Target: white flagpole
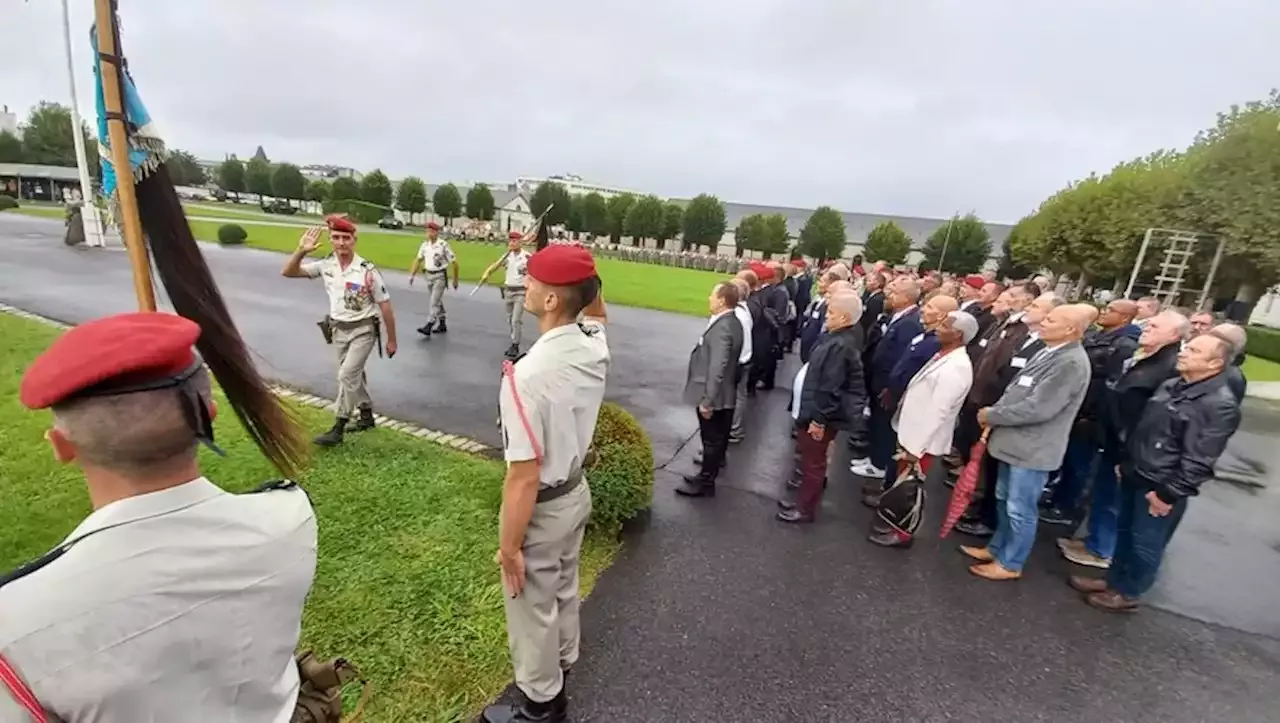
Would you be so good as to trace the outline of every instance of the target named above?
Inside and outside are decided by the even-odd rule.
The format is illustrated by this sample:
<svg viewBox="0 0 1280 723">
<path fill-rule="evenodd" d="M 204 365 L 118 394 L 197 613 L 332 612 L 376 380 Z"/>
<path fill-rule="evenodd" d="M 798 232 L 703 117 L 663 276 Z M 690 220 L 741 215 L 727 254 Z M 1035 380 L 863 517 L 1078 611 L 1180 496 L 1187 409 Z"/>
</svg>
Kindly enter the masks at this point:
<svg viewBox="0 0 1280 723">
<path fill-rule="evenodd" d="M 82 202 L 81 213 L 86 247 L 105 247 L 105 242 L 100 225 L 97 207 L 94 201 L 95 196 L 89 172 L 81 118 L 79 113 L 75 77 L 75 67 L 72 49 L 68 0 L 61 0 L 64 42 L 70 95 L 70 110 L 73 128 L 73 139 L 77 163 Z"/>
</svg>

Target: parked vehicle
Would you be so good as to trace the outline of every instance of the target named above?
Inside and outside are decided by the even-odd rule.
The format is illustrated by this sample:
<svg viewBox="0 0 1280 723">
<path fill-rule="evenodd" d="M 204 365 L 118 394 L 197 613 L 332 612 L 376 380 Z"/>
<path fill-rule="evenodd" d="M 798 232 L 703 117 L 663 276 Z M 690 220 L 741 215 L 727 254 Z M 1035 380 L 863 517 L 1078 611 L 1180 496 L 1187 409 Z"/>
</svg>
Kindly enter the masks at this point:
<svg viewBox="0 0 1280 723">
<path fill-rule="evenodd" d="M 376 224 L 381 228 L 386 229 L 404 229 L 404 222 L 393 215 L 385 215 Z"/>
<path fill-rule="evenodd" d="M 264 212 L 281 214 L 292 215 L 297 213 L 297 209 L 286 200 L 278 199 L 268 203 L 262 203 L 261 207 Z"/>
</svg>

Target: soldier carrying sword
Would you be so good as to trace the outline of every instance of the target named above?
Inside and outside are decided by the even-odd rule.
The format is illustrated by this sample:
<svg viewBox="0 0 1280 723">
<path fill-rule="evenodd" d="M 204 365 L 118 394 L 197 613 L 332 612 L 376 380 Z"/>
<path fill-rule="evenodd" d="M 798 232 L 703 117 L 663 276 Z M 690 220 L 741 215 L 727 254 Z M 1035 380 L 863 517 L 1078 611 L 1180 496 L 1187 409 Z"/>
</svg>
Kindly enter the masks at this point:
<svg viewBox="0 0 1280 723">
<path fill-rule="evenodd" d="M 530 254 L 522 248 L 530 237 L 517 231 L 510 231 L 506 253 L 486 269 L 479 282 L 478 286 L 483 284 L 499 267 L 505 268 L 505 278 L 501 291 L 505 304 L 505 313 L 509 328 L 510 344 L 505 354 L 507 358 L 514 360 L 519 356 L 523 330 L 526 275 Z"/>
</svg>

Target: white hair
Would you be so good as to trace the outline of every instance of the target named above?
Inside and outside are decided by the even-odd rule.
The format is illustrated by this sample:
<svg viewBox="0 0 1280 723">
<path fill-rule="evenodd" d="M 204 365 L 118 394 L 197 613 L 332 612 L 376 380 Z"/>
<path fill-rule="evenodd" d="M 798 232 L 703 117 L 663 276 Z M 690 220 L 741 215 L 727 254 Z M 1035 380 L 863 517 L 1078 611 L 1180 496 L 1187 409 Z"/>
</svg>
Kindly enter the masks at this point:
<svg viewBox="0 0 1280 723">
<path fill-rule="evenodd" d="M 857 322 L 861 316 L 863 309 L 861 299 L 857 293 L 851 290 L 841 291 L 831 295 L 828 301 L 828 306 L 848 316 L 853 322 Z"/>
<path fill-rule="evenodd" d="M 962 333 L 963 344 L 967 345 L 978 335 L 978 323 L 974 317 L 969 313 L 964 311 L 951 311 L 947 316 L 951 321 L 952 328 Z"/>
<path fill-rule="evenodd" d="M 1232 357 L 1238 356 L 1245 348 L 1247 343 L 1247 333 L 1245 329 L 1238 325 L 1230 323 L 1224 323 L 1214 326 L 1209 332 L 1222 339 L 1230 344 L 1232 348 Z"/>
</svg>

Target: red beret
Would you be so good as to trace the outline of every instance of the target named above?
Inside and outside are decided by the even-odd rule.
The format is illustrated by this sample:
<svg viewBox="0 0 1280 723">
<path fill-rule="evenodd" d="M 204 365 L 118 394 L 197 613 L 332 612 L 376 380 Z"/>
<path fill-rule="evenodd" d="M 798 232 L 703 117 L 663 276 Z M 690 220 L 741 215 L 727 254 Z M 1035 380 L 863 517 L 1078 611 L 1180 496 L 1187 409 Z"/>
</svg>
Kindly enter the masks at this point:
<svg viewBox="0 0 1280 723">
<path fill-rule="evenodd" d="M 807 262 L 802 258 L 798 258 L 791 261 L 792 265 L 800 268 L 804 268 L 807 266 Z"/>
<path fill-rule="evenodd" d="M 514 240 L 522 240 L 524 236 L 521 232 L 515 230 L 509 231 L 509 239 Z"/>
<path fill-rule="evenodd" d="M 440 230 L 440 226 L 436 221 L 431 221 L 426 224 L 426 228 L 432 230 Z"/>
<path fill-rule="evenodd" d="M 325 218 L 328 227 L 331 232 L 335 231 L 341 233 L 356 234 L 357 228 L 348 218 L 338 215 L 331 215 Z"/>
<path fill-rule="evenodd" d="M 126 385 L 159 380 L 179 374 L 192 366 L 196 359 L 193 347 L 201 333 L 197 323 L 176 315 L 160 312 L 122 314 L 92 321 L 73 328 L 60 337 L 27 369 L 20 386 L 20 402 L 29 409 L 42 409 L 52 406 L 105 382 Z"/>
<path fill-rule="evenodd" d="M 981 290 L 986 283 L 985 277 L 977 274 L 970 274 L 965 277 L 964 284 L 976 290 Z"/>
<path fill-rule="evenodd" d="M 582 246 L 558 244 L 550 244 L 530 257 L 527 267 L 527 275 L 540 282 L 555 286 L 566 286 L 579 283 L 597 275 L 596 267 L 590 253 Z"/>
</svg>

